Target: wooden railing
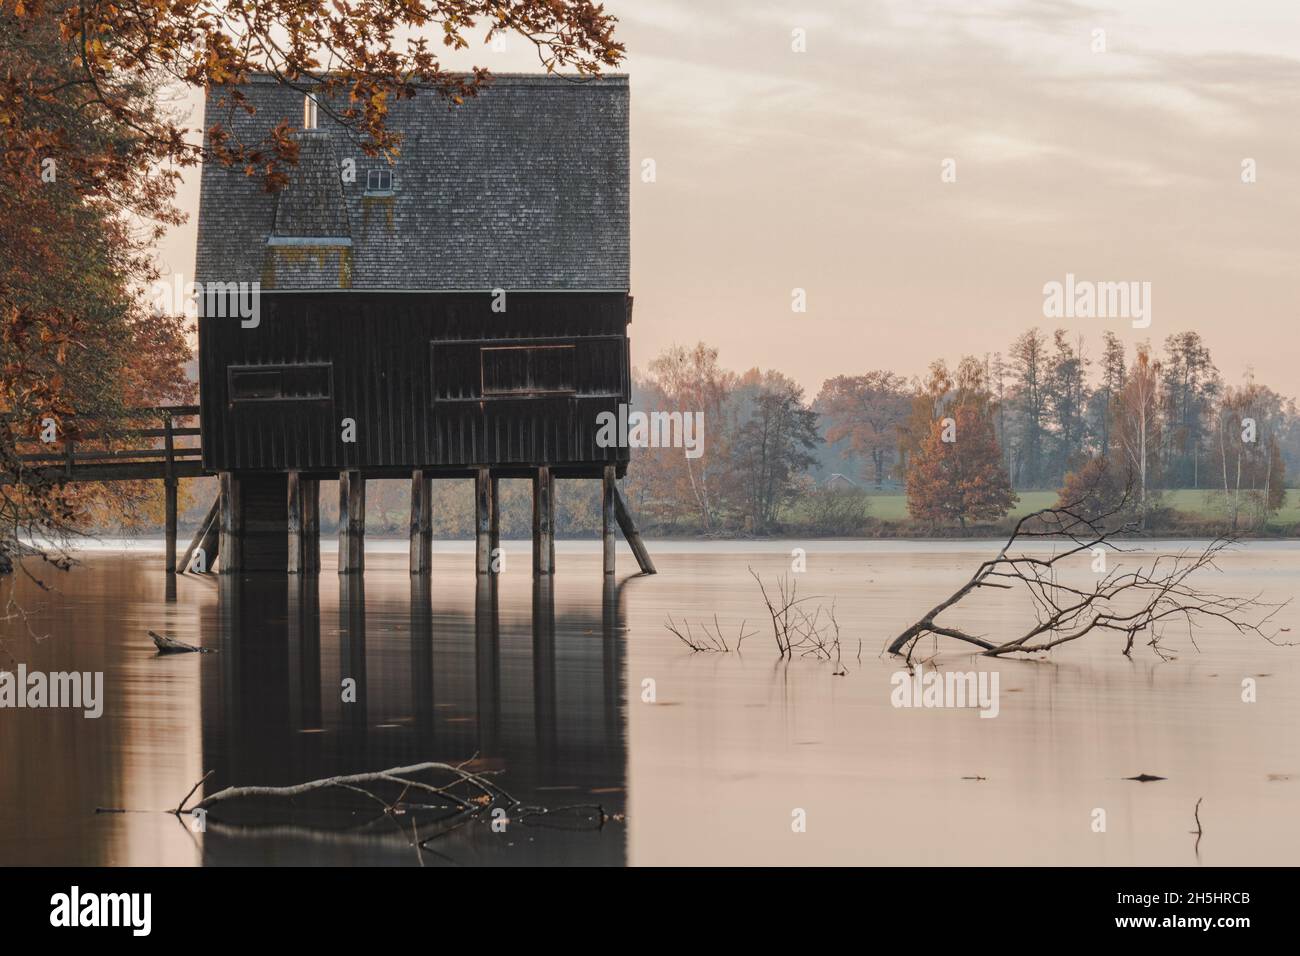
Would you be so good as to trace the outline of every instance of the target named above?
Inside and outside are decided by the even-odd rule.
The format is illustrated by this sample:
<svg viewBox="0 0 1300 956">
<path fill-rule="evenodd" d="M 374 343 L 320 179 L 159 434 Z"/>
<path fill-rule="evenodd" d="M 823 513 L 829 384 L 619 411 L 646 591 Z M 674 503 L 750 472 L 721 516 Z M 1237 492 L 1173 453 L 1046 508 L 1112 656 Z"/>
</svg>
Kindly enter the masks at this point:
<svg viewBox="0 0 1300 956">
<path fill-rule="evenodd" d="M 101 481 L 195 477 L 202 474 L 202 443 L 177 444 L 177 439 L 200 437 L 200 427 L 177 425 L 178 420 L 197 419 L 199 407 L 194 404 L 131 409 L 126 416 L 133 420 L 158 419 L 162 427 L 121 428 L 89 431 L 52 443 L 24 439 L 20 446 L 40 449 L 18 455 L 24 469 L 40 480 Z"/>
<path fill-rule="evenodd" d="M 0 483 L 15 483 L 142 480 L 163 480 L 165 492 L 165 567 L 169 574 L 176 569 L 176 552 L 178 479 L 203 475 L 201 442 L 178 446 L 177 438 L 199 438 L 199 426 L 177 426 L 177 420 L 198 419 L 198 405 L 145 407 L 128 410 L 125 417 L 130 420 L 156 419 L 162 427 L 110 428 L 82 432 L 78 427 L 76 436 L 50 442 L 28 439 L 18 442 L 18 471 L 0 473 Z M 24 453 L 23 447 L 40 449 Z"/>
</svg>

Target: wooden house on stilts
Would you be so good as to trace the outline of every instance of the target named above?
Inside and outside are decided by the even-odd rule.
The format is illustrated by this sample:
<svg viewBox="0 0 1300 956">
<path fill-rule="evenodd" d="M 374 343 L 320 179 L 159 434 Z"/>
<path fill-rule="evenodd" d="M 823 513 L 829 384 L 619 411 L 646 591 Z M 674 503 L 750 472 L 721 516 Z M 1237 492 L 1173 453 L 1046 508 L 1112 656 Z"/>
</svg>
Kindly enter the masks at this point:
<svg viewBox="0 0 1300 956">
<path fill-rule="evenodd" d="M 554 571 L 554 481 L 565 478 L 602 479 L 606 573 L 612 573 L 616 521 L 647 572 L 653 570 L 615 483 L 627 469 L 629 449 L 599 444 L 597 416 L 630 400 L 629 343 L 628 81 L 619 75 L 584 81 L 549 76 L 499 75 L 477 96 L 454 108 L 430 92 L 392 105 L 389 123 L 405 136 L 396 162 L 370 157 L 304 93 L 262 76 L 243 87 L 256 112 L 228 111 L 210 94 L 208 123 L 220 119 L 243 142 L 259 141 L 284 119 L 299 127 L 300 158 L 284 190 L 268 194 L 259 178 L 209 162 L 202 171 L 197 253 L 201 422 L 204 469 L 220 476 L 219 551 L 222 571 L 313 571 L 319 568 L 317 505 L 321 480 L 338 481 L 340 506 L 339 573 L 362 571 L 366 479 L 399 477 L 411 480 L 411 572 L 429 571 L 431 544 L 430 480 L 474 478 L 478 573 L 490 574 L 497 535 L 497 480 L 528 477 L 533 483 L 533 566 L 542 575 Z"/>
</svg>

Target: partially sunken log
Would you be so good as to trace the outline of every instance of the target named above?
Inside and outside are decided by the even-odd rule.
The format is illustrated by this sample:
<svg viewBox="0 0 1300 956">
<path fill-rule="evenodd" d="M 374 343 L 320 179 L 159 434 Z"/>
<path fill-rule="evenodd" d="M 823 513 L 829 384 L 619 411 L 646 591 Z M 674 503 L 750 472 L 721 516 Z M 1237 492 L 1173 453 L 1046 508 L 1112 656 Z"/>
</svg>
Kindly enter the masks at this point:
<svg viewBox="0 0 1300 956">
<path fill-rule="evenodd" d="M 1188 580 L 1197 571 L 1216 568 L 1215 559 L 1236 540 L 1220 537 L 1199 551 L 1188 549 L 1174 555 L 1157 555 L 1148 563 L 1126 571 L 1119 567 L 1099 574 L 1091 589 L 1071 587 L 1057 578 L 1069 560 L 1085 554 L 1133 551 L 1118 545 L 1113 538 L 1137 530 L 1136 524 L 1122 520 L 1130 496 L 1126 493 L 1120 502 L 1091 515 L 1086 508 L 1091 495 L 1069 504 L 1042 509 L 1021 518 L 996 557 L 981 563 L 970 580 L 891 641 L 888 652 L 910 656 L 918 641 L 926 635 L 947 637 L 979 647 L 986 656 L 1046 651 L 1099 630 L 1124 636 L 1123 653 L 1129 655 L 1138 634 L 1150 633 L 1150 645 L 1161 654 L 1159 628 L 1166 623 L 1183 623 L 1190 629 L 1203 620 L 1216 619 L 1226 622 L 1239 633 L 1255 633 L 1271 643 L 1279 643 L 1262 629 L 1284 604 L 1267 604 L 1253 597 L 1230 597 L 1193 587 Z M 1035 611 L 1035 623 L 1019 634 L 1003 639 L 974 634 L 937 618 L 983 587 L 1028 590 Z M 1045 539 L 1061 540 L 1066 547 L 1043 557 L 1014 552 L 1026 540 Z"/>
<path fill-rule="evenodd" d="M 212 653 L 212 650 L 193 645 L 161 635 L 151 630 L 148 633 L 160 654 L 184 653 Z"/>
</svg>

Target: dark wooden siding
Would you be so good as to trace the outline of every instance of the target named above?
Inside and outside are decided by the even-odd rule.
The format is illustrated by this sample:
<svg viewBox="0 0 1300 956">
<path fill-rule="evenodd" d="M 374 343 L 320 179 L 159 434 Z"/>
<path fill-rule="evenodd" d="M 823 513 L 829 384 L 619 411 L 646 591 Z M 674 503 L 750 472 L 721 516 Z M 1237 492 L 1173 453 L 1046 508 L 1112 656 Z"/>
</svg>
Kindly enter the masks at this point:
<svg viewBox="0 0 1300 956">
<path fill-rule="evenodd" d="M 503 313 L 492 312 L 489 293 L 344 293 L 310 294 L 262 293 L 258 327 L 244 329 L 236 317 L 199 319 L 200 367 L 204 464 L 210 470 L 334 470 L 353 467 L 398 472 L 419 467 L 451 471 L 483 465 L 509 466 L 552 465 L 564 471 L 596 475 L 604 463 L 626 464 L 627 449 L 601 449 L 595 444 L 597 414 L 628 400 L 627 296 L 620 293 L 510 293 Z M 329 396 L 300 399 L 231 401 L 230 367 L 329 365 Z M 493 385 L 484 396 L 481 348 L 555 346 L 572 346 L 571 364 L 490 361 Z M 546 394 L 531 377 L 571 377 L 562 394 Z M 516 368 L 523 397 L 507 394 L 511 384 L 500 377 Z M 356 420 L 356 443 L 340 440 L 344 418 Z"/>
</svg>

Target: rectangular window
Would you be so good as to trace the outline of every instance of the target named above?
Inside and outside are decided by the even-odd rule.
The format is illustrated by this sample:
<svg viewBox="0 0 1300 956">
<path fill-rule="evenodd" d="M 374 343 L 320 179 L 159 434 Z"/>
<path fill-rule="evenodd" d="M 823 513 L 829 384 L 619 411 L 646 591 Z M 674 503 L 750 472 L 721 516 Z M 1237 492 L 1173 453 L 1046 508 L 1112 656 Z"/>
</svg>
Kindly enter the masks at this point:
<svg viewBox="0 0 1300 956">
<path fill-rule="evenodd" d="M 325 363 L 251 366 L 232 366 L 228 368 L 230 401 L 237 402 L 292 400 L 328 400 L 332 393 L 332 365 Z"/>
<path fill-rule="evenodd" d="M 390 192 L 393 187 L 392 170 L 384 168 L 369 169 L 367 173 L 366 192 Z"/>
<path fill-rule="evenodd" d="M 499 396 L 571 395 L 576 393 L 575 360 L 575 347 L 571 345 L 550 345 L 546 346 L 518 346 L 484 347 L 480 349 L 482 396 Z"/>
</svg>

